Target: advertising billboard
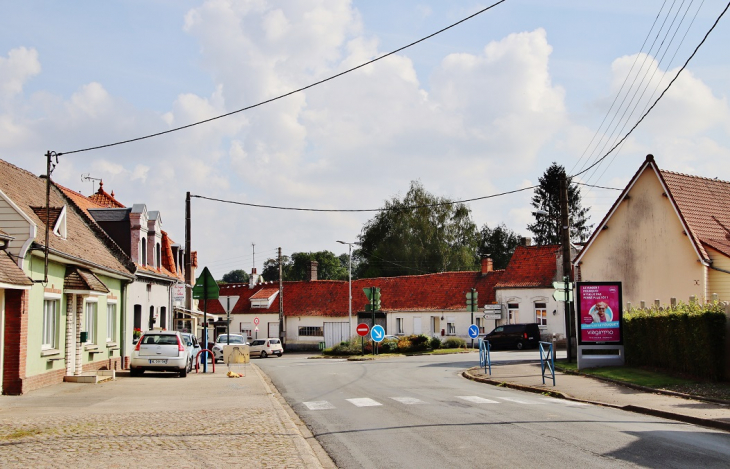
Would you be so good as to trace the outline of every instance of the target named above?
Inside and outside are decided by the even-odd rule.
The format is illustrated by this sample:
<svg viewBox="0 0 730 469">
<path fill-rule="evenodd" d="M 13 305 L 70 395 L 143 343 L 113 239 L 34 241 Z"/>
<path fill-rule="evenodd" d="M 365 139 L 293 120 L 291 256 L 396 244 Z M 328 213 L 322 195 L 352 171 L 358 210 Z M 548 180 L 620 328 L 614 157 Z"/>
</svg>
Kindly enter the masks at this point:
<svg viewBox="0 0 730 469">
<path fill-rule="evenodd" d="M 577 308 L 579 327 L 578 343 L 582 345 L 601 344 L 622 344 L 622 295 L 620 282 L 578 282 L 577 287 Z"/>
</svg>

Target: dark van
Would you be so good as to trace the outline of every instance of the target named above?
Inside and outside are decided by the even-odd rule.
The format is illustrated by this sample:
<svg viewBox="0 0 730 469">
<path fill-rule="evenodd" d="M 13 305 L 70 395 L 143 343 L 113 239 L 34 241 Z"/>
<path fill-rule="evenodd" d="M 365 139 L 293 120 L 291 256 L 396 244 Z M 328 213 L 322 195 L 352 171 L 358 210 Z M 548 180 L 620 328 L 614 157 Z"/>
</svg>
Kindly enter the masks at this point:
<svg viewBox="0 0 730 469">
<path fill-rule="evenodd" d="M 539 348 L 540 334 L 538 323 L 530 323 L 528 324 L 512 324 L 499 326 L 483 337 L 490 342 L 490 348 L 502 348 L 515 347 L 520 350 L 527 348 Z"/>
</svg>

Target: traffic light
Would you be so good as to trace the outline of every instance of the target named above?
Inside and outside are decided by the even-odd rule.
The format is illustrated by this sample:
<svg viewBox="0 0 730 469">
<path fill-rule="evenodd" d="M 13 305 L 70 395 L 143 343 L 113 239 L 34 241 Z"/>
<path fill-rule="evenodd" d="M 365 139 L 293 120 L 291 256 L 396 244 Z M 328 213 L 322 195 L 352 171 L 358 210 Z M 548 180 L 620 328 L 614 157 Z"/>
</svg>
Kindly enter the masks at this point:
<svg viewBox="0 0 730 469">
<path fill-rule="evenodd" d="M 368 299 L 369 303 L 365 305 L 365 311 L 377 311 L 381 310 L 381 293 L 380 288 L 372 287 L 367 287 L 362 289 Z"/>
<path fill-rule="evenodd" d="M 374 291 L 373 298 L 374 310 L 378 311 L 381 310 L 381 293 L 380 288 L 375 288 Z"/>
</svg>

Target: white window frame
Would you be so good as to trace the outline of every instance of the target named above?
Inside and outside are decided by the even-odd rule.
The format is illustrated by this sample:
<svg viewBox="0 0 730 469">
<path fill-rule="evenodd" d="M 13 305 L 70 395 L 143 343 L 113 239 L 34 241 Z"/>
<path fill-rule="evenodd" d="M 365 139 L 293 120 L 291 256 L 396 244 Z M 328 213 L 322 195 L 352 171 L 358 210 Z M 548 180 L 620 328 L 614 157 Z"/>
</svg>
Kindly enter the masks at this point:
<svg viewBox="0 0 730 469">
<path fill-rule="evenodd" d="M 507 324 L 515 324 L 518 322 L 519 312 L 520 306 L 519 308 L 519 303 L 508 303 L 507 308 Z"/>
<path fill-rule="evenodd" d="M 43 314 L 42 341 L 42 350 L 53 350 L 57 348 L 58 344 L 58 330 L 60 318 L 60 295 L 50 295 L 46 294 L 44 297 Z M 53 304 L 53 311 L 50 317 L 52 317 L 52 324 L 49 323 L 48 305 Z"/>
<path fill-rule="evenodd" d="M 86 301 L 84 311 L 84 322 L 85 330 L 87 333 L 87 340 L 86 344 L 97 344 L 98 311 L 98 298 L 87 298 Z M 93 315 L 90 313 L 90 309 L 93 309 Z"/>
<path fill-rule="evenodd" d="M 541 327 L 547 327 L 547 317 L 548 319 L 547 310 L 547 302 L 535 302 L 534 305 L 535 318 L 535 322 Z M 539 308 L 538 305 L 543 305 Z M 540 320 L 541 317 L 543 321 Z"/>
<path fill-rule="evenodd" d="M 475 324 L 478 328 L 480 334 L 485 334 L 485 319 L 482 317 L 475 317 Z"/>
<path fill-rule="evenodd" d="M 456 335 L 456 328 L 455 321 L 456 323 L 455 317 L 447 317 L 446 320 L 447 324 L 446 331 L 446 335 L 448 336 L 452 336 Z"/>
<path fill-rule="evenodd" d="M 117 331 L 117 327 L 116 323 L 117 319 L 117 301 L 107 300 L 107 343 L 111 343 L 115 342 L 116 335 Z"/>
<path fill-rule="evenodd" d="M 397 317 L 396 320 L 396 334 L 401 335 L 405 334 L 404 329 L 404 318 L 402 317 Z"/>
</svg>

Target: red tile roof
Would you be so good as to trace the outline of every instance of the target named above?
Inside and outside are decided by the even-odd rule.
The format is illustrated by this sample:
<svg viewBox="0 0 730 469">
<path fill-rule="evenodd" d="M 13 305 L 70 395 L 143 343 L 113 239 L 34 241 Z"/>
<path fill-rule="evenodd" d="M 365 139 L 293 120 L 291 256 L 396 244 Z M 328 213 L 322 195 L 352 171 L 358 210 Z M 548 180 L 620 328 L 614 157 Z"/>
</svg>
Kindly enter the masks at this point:
<svg viewBox="0 0 730 469">
<path fill-rule="evenodd" d="M 505 271 L 503 280 L 497 283 L 496 288 L 523 288 L 528 287 L 551 288 L 557 272 L 557 254 L 560 249 L 560 245 L 544 245 L 540 246 L 518 246 L 515 251 Z"/>
<path fill-rule="evenodd" d="M 28 286 L 33 284 L 33 283 L 11 257 L 6 251 L 0 251 L 0 284 L 5 284 L 23 286 Z"/>
<path fill-rule="evenodd" d="M 162 236 L 161 248 L 162 256 L 161 262 L 163 267 L 173 275 L 178 276 L 178 273 L 175 264 L 174 257 L 172 251 L 172 243 L 167 233 L 163 230 L 161 230 Z"/>
<path fill-rule="evenodd" d="M 730 213 L 727 209 L 730 205 L 730 182 L 661 170 L 661 174 L 670 190 L 671 196 L 677 205 L 684 219 L 692 232 L 695 241 L 699 241 L 698 246 L 705 258 L 709 258 L 703 246 L 709 246 L 730 257 Z"/>
<path fill-rule="evenodd" d="M 114 191 L 110 194 L 103 190 L 103 181 L 100 181 L 99 188 L 97 192 L 88 197 L 91 201 L 95 203 L 101 207 L 110 208 L 124 208 L 126 207 L 114 198 Z"/>
<path fill-rule="evenodd" d="M 273 294 L 279 290 L 278 286 L 265 286 L 260 289 L 249 298 L 254 299 L 266 299 L 270 298 Z"/>
</svg>

